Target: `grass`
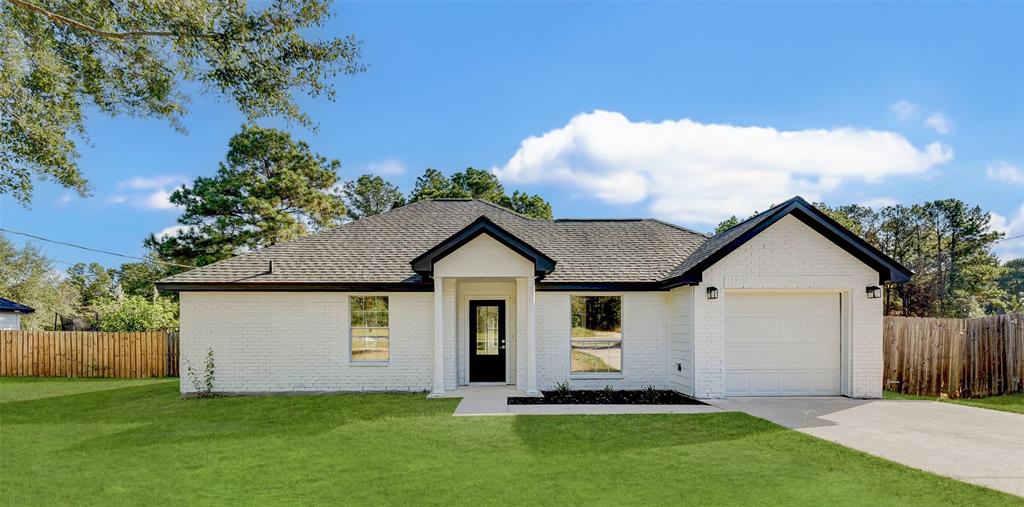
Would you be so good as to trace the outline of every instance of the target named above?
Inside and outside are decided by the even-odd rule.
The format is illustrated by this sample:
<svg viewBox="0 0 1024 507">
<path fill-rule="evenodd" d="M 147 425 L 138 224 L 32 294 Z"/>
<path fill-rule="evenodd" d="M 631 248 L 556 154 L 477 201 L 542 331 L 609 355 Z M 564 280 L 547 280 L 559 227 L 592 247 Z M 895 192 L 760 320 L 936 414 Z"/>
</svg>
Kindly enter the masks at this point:
<svg viewBox="0 0 1024 507">
<path fill-rule="evenodd" d="M 1024 414 L 1024 392 L 1020 392 L 982 398 L 945 399 L 931 396 L 923 396 L 897 393 L 890 391 L 885 391 L 883 396 L 887 399 L 918 400 L 940 401 L 982 408 L 1022 414 Z"/>
<path fill-rule="evenodd" d="M 763 420 L 737 413 L 686 415 L 451 417 L 457 399 L 427 400 L 422 394 L 367 394 L 226 398 L 181 400 L 176 381 L 91 381 L 0 379 L 0 505 L 94 504 L 451 504 L 455 505 L 536 504 L 548 505 L 697 504 L 1019 505 L 1019 498 L 918 471 L 782 428 Z"/>
<path fill-rule="evenodd" d="M 572 371 L 579 373 L 602 372 L 611 372 L 615 370 L 602 359 L 590 354 L 574 348 L 571 349 Z"/>
</svg>

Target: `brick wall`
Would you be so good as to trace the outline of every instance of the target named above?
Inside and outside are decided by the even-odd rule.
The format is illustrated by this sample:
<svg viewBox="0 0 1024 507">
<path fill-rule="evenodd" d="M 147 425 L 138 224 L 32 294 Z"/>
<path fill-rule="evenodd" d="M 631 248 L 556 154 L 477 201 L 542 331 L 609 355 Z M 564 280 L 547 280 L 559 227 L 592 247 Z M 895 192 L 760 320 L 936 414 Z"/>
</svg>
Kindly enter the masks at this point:
<svg viewBox="0 0 1024 507">
<path fill-rule="evenodd" d="M 567 380 L 577 389 L 599 389 L 609 384 L 618 389 L 634 389 L 653 384 L 660 388 L 670 388 L 668 324 L 669 320 L 669 292 L 660 291 L 656 292 L 630 292 L 619 294 L 623 297 L 622 304 L 623 343 L 622 348 L 622 375 L 609 375 L 571 376 L 570 371 L 570 292 L 537 292 L 538 383 L 541 390 L 551 389 L 555 383 Z M 580 293 L 580 295 L 597 295 L 594 293 Z"/>
<path fill-rule="evenodd" d="M 693 299 L 694 291 L 693 287 L 685 286 L 671 290 L 668 297 L 669 313 L 669 331 L 668 335 L 669 363 L 669 381 L 673 389 L 692 396 L 694 392 L 693 333 Z"/>
<path fill-rule="evenodd" d="M 186 358 L 201 371 L 207 348 L 213 348 L 216 365 L 215 390 L 222 392 L 263 392 L 365 390 L 430 390 L 433 350 L 433 295 L 429 293 L 389 293 L 390 319 L 390 363 L 386 366 L 366 366 L 349 362 L 348 294 L 325 292 L 182 292 L 181 297 L 181 321 L 182 393 L 193 390 L 184 369 Z"/>
<path fill-rule="evenodd" d="M 717 398 L 725 395 L 725 302 L 729 289 L 833 289 L 844 294 L 849 361 L 844 366 L 844 394 L 856 397 L 881 397 L 883 300 L 865 298 L 865 286 L 878 285 L 878 273 L 792 216 L 786 216 L 704 272 L 703 281 L 694 291 L 694 327 L 695 391 L 697 398 Z M 720 299 L 708 300 L 704 295 L 707 286 L 720 288 Z"/>
</svg>

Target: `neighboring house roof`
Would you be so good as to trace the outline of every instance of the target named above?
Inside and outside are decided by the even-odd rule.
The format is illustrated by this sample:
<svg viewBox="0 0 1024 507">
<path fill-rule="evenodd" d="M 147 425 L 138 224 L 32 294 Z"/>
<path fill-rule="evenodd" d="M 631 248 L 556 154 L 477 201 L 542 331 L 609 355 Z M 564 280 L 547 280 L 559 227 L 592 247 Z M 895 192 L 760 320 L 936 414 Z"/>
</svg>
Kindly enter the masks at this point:
<svg viewBox="0 0 1024 507">
<path fill-rule="evenodd" d="M 440 199 L 418 202 L 317 233 L 166 278 L 157 283 L 164 290 L 287 290 L 299 287 L 312 290 L 343 290 L 347 288 L 365 288 L 385 290 L 428 290 L 432 263 L 481 234 L 488 234 L 535 263 L 537 276 L 543 277 L 538 289 L 611 288 L 656 289 L 699 282 L 702 271 L 783 217 L 791 214 L 880 272 L 880 281 L 908 281 L 910 272 L 797 196 L 712 237 L 654 219 L 572 219 L 542 220 L 529 218 L 485 201 L 465 199 Z"/>
<path fill-rule="evenodd" d="M 36 311 L 32 308 L 27 306 L 4 298 L 0 298 L 0 313 L 32 313 Z"/>
</svg>

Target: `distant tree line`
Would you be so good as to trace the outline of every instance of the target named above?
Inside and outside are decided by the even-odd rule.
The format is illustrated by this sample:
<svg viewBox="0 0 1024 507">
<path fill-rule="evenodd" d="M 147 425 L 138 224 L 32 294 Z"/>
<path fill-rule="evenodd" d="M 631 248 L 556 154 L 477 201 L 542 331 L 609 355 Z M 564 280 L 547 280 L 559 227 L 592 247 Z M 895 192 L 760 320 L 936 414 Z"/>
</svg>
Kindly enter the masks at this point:
<svg viewBox="0 0 1024 507">
<path fill-rule="evenodd" d="M 29 329 L 67 328 L 130 331 L 177 328 L 178 298 L 158 293 L 153 282 L 187 269 L 182 266 L 202 266 L 246 252 L 253 251 L 421 200 L 439 198 L 473 198 L 488 201 L 534 218 L 552 218 L 551 205 L 539 196 L 515 191 L 510 195 L 492 173 L 471 167 L 448 176 L 433 168 L 425 169 L 408 196 L 378 175 L 365 174 L 344 182 L 339 175 L 341 162 L 317 154 L 304 142 L 294 140 L 288 133 L 275 129 L 246 126 L 229 140 L 227 154 L 212 176 L 199 176 L 189 185 L 183 185 L 172 193 L 169 201 L 182 209 L 177 232 L 160 236 L 150 235 L 143 242 L 152 261 L 122 264 L 119 268 L 106 268 L 97 263 L 72 265 L 62 273 L 32 244 L 19 249 L 0 236 L 0 295 L 38 309 L 24 321 Z"/>
<path fill-rule="evenodd" d="M 533 218 L 552 218 L 551 205 L 539 196 L 515 191 L 510 195 L 492 173 L 471 167 L 448 176 L 429 167 L 416 181 L 411 193 L 406 197 L 396 186 L 377 175 L 365 174 L 344 183 L 339 175 L 341 162 L 315 154 L 306 143 L 293 140 L 288 133 L 271 128 L 244 127 L 229 142 L 227 155 L 213 176 L 202 176 L 171 193 L 170 202 L 184 210 L 178 220 L 181 229 L 174 234 L 146 238 L 145 245 L 158 259 L 179 264 L 200 266 L 299 237 L 352 220 L 361 219 L 421 200 L 439 198 L 473 198 L 492 202 Z"/>
</svg>

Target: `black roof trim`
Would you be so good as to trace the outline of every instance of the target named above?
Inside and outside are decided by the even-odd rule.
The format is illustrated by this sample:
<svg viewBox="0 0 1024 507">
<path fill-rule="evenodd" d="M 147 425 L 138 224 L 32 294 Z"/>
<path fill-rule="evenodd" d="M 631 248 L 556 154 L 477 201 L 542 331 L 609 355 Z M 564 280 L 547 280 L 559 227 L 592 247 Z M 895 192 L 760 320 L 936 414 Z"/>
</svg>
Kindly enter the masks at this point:
<svg viewBox="0 0 1024 507">
<path fill-rule="evenodd" d="M 658 291 L 665 290 L 660 282 L 540 282 L 536 284 L 536 291 L 647 291 Z"/>
<path fill-rule="evenodd" d="M 496 240 L 523 257 L 533 262 L 535 267 L 535 277 L 542 278 L 554 270 L 556 262 L 544 253 L 500 227 L 484 215 L 482 215 L 473 222 L 461 230 L 417 257 L 410 262 L 413 270 L 424 277 L 432 277 L 434 264 L 482 234 L 486 234 Z"/>
<path fill-rule="evenodd" d="M 177 292 L 237 291 L 303 292 L 432 292 L 434 288 L 432 283 L 417 282 L 401 283 L 328 283 L 314 282 L 306 283 L 284 282 L 214 283 L 201 282 L 187 283 L 165 283 L 157 282 L 156 286 L 160 291 Z"/>
<path fill-rule="evenodd" d="M 879 272 L 879 283 L 904 283 L 909 281 L 913 273 L 898 262 L 886 255 L 809 203 L 801 197 L 796 196 L 760 215 L 756 215 L 747 220 L 760 220 L 757 224 L 713 252 L 682 274 L 665 280 L 663 284 L 663 288 L 671 288 L 683 285 L 691 285 L 702 282 L 702 272 L 784 217 L 791 214 L 838 246 L 874 269 Z"/>
<path fill-rule="evenodd" d="M 0 312 L 11 313 L 22 313 L 26 314 L 35 312 L 35 309 L 30 307 L 4 298 L 0 298 Z"/>
<path fill-rule="evenodd" d="M 639 218 L 560 218 L 552 220 L 555 222 L 641 222 L 647 219 Z"/>
</svg>

